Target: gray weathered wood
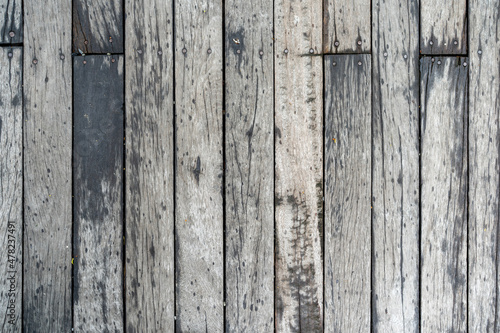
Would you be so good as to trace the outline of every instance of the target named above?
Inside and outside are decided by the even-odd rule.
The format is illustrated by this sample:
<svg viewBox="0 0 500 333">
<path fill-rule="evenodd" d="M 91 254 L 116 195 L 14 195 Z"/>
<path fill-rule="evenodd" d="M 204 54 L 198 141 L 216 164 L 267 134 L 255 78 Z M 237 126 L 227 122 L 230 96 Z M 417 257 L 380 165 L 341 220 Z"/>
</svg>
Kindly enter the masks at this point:
<svg viewBox="0 0 500 333">
<path fill-rule="evenodd" d="M 368 53 L 371 49 L 371 26 L 370 0 L 323 0 L 324 4 L 323 35 L 323 44 L 325 53 Z M 321 24 L 319 20 L 311 23 L 316 24 Z"/>
<path fill-rule="evenodd" d="M 127 0 L 125 6 L 127 14 L 126 27 L 126 122 L 126 263 L 126 321 L 127 332 L 173 332 L 175 311 L 174 292 L 174 214 L 173 103 L 173 51 L 172 42 L 173 20 L 171 1 L 157 0 L 148 1 L 136 0 Z"/>
<path fill-rule="evenodd" d="M 67 1 L 24 1 L 24 62 L 23 66 L 24 116 L 24 252 L 23 272 L 24 278 L 23 301 L 23 331 L 28 332 L 70 332 L 72 304 L 71 275 L 72 194 L 71 185 L 72 180 L 71 165 L 72 139 L 72 84 L 71 37 L 71 3 Z"/>
<path fill-rule="evenodd" d="M 276 331 L 281 332 L 311 332 L 322 331 L 323 323 L 323 175 L 323 61 L 320 55 L 322 48 L 322 1 L 310 0 L 300 2 L 291 0 L 275 1 L 275 201 L 276 232 L 275 273 L 275 297 Z"/>
<path fill-rule="evenodd" d="M 499 171 L 500 147 L 500 55 L 498 51 L 500 47 L 500 7 L 485 1 L 469 1 L 470 35 L 470 63 L 469 146 L 469 239 L 468 260 L 469 264 L 468 287 L 469 292 L 468 303 L 468 314 L 469 332 L 500 332 L 500 291 L 499 287 L 500 275 L 500 175 Z"/>
<path fill-rule="evenodd" d="M 86 53 L 123 53 L 124 38 L 123 33 L 123 22 L 124 18 L 123 11 L 123 1 L 119 0 L 73 0 L 73 52 L 77 53 L 81 52 Z"/>
<path fill-rule="evenodd" d="M 20 332 L 22 313 L 21 303 L 22 297 L 22 213 L 22 86 L 22 49 L 2 47 L 0 51 L 0 181 L 0 245 L 2 250 L 0 256 L 0 274 L 2 278 L 0 282 L 0 308 L 2 312 L 0 319 L 0 332 Z"/>
<path fill-rule="evenodd" d="M 74 58 L 73 73 L 74 77 L 74 140 L 73 163 L 74 224 L 73 233 L 74 273 L 73 285 L 74 323 L 75 330 L 100 332 L 123 331 L 123 269 L 122 265 L 123 231 L 123 125 L 124 109 L 123 78 L 124 61 L 123 56 L 89 56 Z"/>
<path fill-rule="evenodd" d="M 223 58 L 222 1 L 180 0 L 175 2 L 175 65 L 176 79 L 175 83 L 176 117 L 176 199 L 175 203 L 176 215 L 175 225 L 176 239 L 176 326 L 178 331 L 195 332 L 218 332 L 223 330 L 224 323 L 223 258 L 223 149 L 223 99 L 222 80 Z"/>
<path fill-rule="evenodd" d="M 371 127 L 372 120 L 371 97 L 371 55 L 343 55 L 341 56 L 328 56 L 325 61 L 325 181 L 325 332 L 370 332 L 371 258 Z"/>
<path fill-rule="evenodd" d="M 18 43 L 22 43 L 22 0 L 0 0 L 0 44 Z"/>
<path fill-rule="evenodd" d="M 260 0 L 242 1 L 229 0 L 225 5 L 225 15 L 226 31 L 225 39 L 226 69 L 225 74 L 226 108 L 225 112 L 226 168 L 226 319 L 225 327 L 227 332 L 272 332 L 274 327 L 274 190 L 272 185 L 274 180 L 273 138 L 274 134 L 273 57 L 273 27 L 273 2 Z"/>
<path fill-rule="evenodd" d="M 421 210 L 422 217 L 421 242 L 421 332 L 465 332 L 467 317 L 467 158 L 467 67 L 466 58 L 447 57 L 443 58 L 425 58 L 421 60 Z"/>
<path fill-rule="evenodd" d="M 419 83 L 418 14 L 419 5 L 418 0 L 403 2 L 396 0 L 377 1 L 372 2 L 373 36 L 373 150 L 372 223 L 373 229 L 372 266 L 372 320 L 374 331 L 382 333 L 418 332 L 419 328 L 419 130 L 418 117 Z"/>
<path fill-rule="evenodd" d="M 467 52 L 467 0 L 446 0 L 442 1 L 428 0 L 420 0 L 420 10 L 421 14 L 420 23 L 420 45 L 422 54 L 461 54 L 465 55 Z"/>
</svg>

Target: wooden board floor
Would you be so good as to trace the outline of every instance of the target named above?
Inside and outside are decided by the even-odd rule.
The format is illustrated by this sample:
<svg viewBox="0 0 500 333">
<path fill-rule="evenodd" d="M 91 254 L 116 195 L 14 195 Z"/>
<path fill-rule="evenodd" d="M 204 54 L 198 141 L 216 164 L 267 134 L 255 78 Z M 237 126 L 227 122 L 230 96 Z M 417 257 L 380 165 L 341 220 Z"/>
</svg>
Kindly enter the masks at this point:
<svg viewBox="0 0 500 333">
<path fill-rule="evenodd" d="M 0 332 L 378 332 L 382 333 L 473 332 L 500 333 L 500 6 L 492 0 L 406 0 L 273 0 L 71 0 L 0 0 Z"/>
</svg>

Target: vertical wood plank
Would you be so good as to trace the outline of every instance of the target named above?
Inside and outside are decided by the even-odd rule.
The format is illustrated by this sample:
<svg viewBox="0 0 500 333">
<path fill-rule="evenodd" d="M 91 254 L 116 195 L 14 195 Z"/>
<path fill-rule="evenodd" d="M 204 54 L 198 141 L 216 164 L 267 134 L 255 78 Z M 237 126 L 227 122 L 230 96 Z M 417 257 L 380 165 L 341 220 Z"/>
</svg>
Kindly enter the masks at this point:
<svg viewBox="0 0 500 333">
<path fill-rule="evenodd" d="M 465 55 L 467 51 L 467 0 L 447 0 L 443 1 L 425 0 L 420 0 L 421 19 L 420 22 L 420 45 L 422 54 L 461 54 Z"/>
<path fill-rule="evenodd" d="M 341 0 L 323 0 L 324 5 L 323 36 L 324 53 L 369 53 L 371 49 L 371 0 L 353 0 L 349 1 Z M 313 23 L 319 25 L 319 21 Z"/>
<path fill-rule="evenodd" d="M 123 234 L 122 230 L 123 220 L 123 120 L 124 88 L 123 77 L 124 61 L 123 56 L 90 56 L 74 58 L 74 150 L 73 154 L 74 222 L 73 247 L 74 251 L 74 330 L 99 331 L 123 331 L 123 275 L 122 260 Z"/>
<path fill-rule="evenodd" d="M 225 12 L 226 33 L 225 37 L 226 71 L 226 105 L 225 116 L 226 140 L 226 327 L 226 332 L 269 332 L 274 330 L 274 192 L 272 185 L 274 180 L 273 138 L 274 134 L 273 57 L 273 5 L 271 1 L 254 0 L 244 2 L 232 0 L 225 3 Z"/>
<path fill-rule="evenodd" d="M 421 330 L 427 332 L 465 332 L 467 316 L 467 200 L 467 81 L 468 71 L 466 58 L 432 58 L 426 57 L 421 60 L 421 189 L 422 193 L 421 200 L 422 227 L 421 242 Z"/>
<path fill-rule="evenodd" d="M 325 229 L 325 332 L 366 332 L 370 331 L 371 257 L 371 122 L 371 55 L 327 56 L 325 62 Z"/>
<path fill-rule="evenodd" d="M 21 303 L 22 297 L 22 244 L 22 176 L 22 49 L 1 47 L 0 52 L 0 176 L 0 242 L 2 250 L 0 256 L 0 273 L 2 277 L 0 284 L 0 309 L 2 309 L 2 316 L 0 320 L 0 332 L 20 332 L 22 313 Z"/>
<path fill-rule="evenodd" d="M 72 194 L 71 187 L 72 115 L 71 24 L 71 4 L 67 1 L 24 1 L 24 62 L 23 66 L 24 118 L 24 252 L 23 272 L 24 278 L 23 301 L 23 332 L 69 332 L 71 328 L 71 312 L 72 304 L 71 275 Z"/>
<path fill-rule="evenodd" d="M 173 17 L 172 1 L 156 0 L 145 1 L 135 0 L 127 0 L 125 7 L 127 15 L 126 28 L 126 152 L 126 314 L 127 332 L 144 332 L 149 330 L 161 332 L 174 332 L 175 303 L 174 298 L 174 239 L 173 235 L 174 217 L 174 208 L 173 109 L 173 49 L 172 45 Z"/>
<path fill-rule="evenodd" d="M 321 54 L 322 44 L 322 2 L 313 0 L 302 1 L 286 0 L 275 1 L 275 202 L 276 233 L 275 272 L 275 298 L 276 328 L 277 332 L 314 332 L 323 330 L 323 153 L 323 67 Z"/>
<path fill-rule="evenodd" d="M 22 37 L 22 14 L 23 16 L 22 7 L 22 0 L 0 0 L 0 44 L 21 43 L 23 38 Z"/>
<path fill-rule="evenodd" d="M 175 2 L 175 47 L 176 141 L 176 218 L 175 223 L 176 243 L 176 327 L 178 331 L 201 332 L 221 332 L 224 326 L 223 255 L 223 150 L 223 124 L 222 77 L 223 61 L 222 5 L 222 1 L 181 0 Z"/>
<path fill-rule="evenodd" d="M 123 11 L 123 1 L 119 0 L 114 1 L 104 0 L 73 0 L 73 52 L 77 54 L 78 52 L 99 54 L 108 53 L 123 53 L 123 22 L 124 18 Z"/>
<path fill-rule="evenodd" d="M 469 289 L 468 306 L 469 332 L 498 332 L 500 328 L 500 291 L 499 287 L 500 275 L 500 175 L 499 171 L 500 147 L 500 82 L 500 41 L 498 37 L 500 33 L 500 7 L 485 1 L 470 0 L 469 4 L 470 22 L 470 76 L 469 165 L 469 243 L 468 256 L 469 267 L 468 284 Z"/>
<path fill-rule="evenodd" d="M 419 133 L 419 111 L 418 107 L 419 91 L 419 53 L 418 44 L 419 0 L 404 2 L 393 0 L 382 1 L 378 0 L 372 3 L 373 35 L 373 149 L 372 222 L 373 228 L 372 251 L 372 324 L 375 332 L 418 332 L 419 328 Z"/>
</svg>

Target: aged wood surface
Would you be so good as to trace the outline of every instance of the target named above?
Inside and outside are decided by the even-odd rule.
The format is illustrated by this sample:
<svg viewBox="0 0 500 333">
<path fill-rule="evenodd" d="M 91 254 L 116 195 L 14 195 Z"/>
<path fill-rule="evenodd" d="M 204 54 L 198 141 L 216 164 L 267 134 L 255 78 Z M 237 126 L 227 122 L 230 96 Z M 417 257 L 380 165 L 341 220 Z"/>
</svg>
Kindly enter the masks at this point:
<svg viewBox="0 0 500 333">
<path fill-rule="evenodd" d="M 469 332 L 500 332 L 500 291 L 499 287 L 500 275 L 500 227 L 500 167 L 499 163 L 500 146 L 500 55 L 498 51 L 500 47 L 500 7 L 485 1 L 469 1 L 470 29 L 470 57 L 469 151 L 469 239 L 468 260 L 469 264 L 468 287 L 469 292 L 468 303 L 469 308 L 468 325 Z"/>
<path fill-rule="evenodd" d="M 325 148 L 325 255 L 325 332 L 370 332 L 371 254 L 371 127 L 372 120 L 371 95 L 371 55 L 342 55 L 325 57 L 325 135 L 324 140 Z"/>
<path fill-rule="evenodd" d="M 124 18 L 123 11 L 123 1 L 95 0 L 73 0 L 73 52 L 78 53 L 82 52 L 87 53 L 101 54 L 106 53 L 123 53 L 124 40 L 123 31 L 123 22 Z"/>
<path fill-rule="evenodd" d="M 23 15 L 22 6 L 22 0 L 0 0 L 0 44 L 21 43 L 22 41 L 22 13 Z"/>
<path fill-rule="evenodd" d="M 369 53 L 371 49 L 371 26 L 370 0 L 353 0 L 349 1 L 341 0 L 323 0 L 324 5 L 323 36 L 324 53 Z M 314 24 L 321 24 L 318 19 Z"/>
<path fill-rule="evenodd" d="M 461 54 L 465 55 L 467 51 L 467 0 L 446 0 L 442 1 L 426 0 L 420 0 L 420 46 L 422 54 Z"/>
<path fill-rule="evenodd" d="M 23 82 L 24 100 L 24 246 L 23 273 L 25 277 L 23 289 L 23 331 L 28 332 L 71 332 L 72 303 L 71 277 L 72 271 L 71 259 L 72 245 L 72 174 L 71 170 L 72 152 L 72 109 L 71 30 L 71 2 L 49 1 L 25 1 Z"/>
<path fill-rule="evenodd" d="M 225 327 L 227 332 L 271 332 L 274 328 L 274 192 L 273 186 L 274 176 L 273 139 L 274 135 L 273 56 L 273 27 L 272 2 L 259 0 L 242 1 L 229 0 L 225 5 L 226 32 L 225 37 L 225 105 L 226 205 L 226 320 Z"/>
<path fill-rule="evenodd" d="M 99 56 L 74 57 L 74 140 L 73 163 L 74 225 L 73 231 L 74 277 L 73 301 L 74 311 L 73 317 L 75 330 L 100 332 L 123 331 L 123 270 L 122 266 L 123 230 L 123 128 L 124 106 L 123 83 L 124 56 L 97 55 Z"/>
<path fill-rule="evenodd" d="M 275 211 L 275 246 L 275 295 L 276 331 L 281 332 L 314 332 L 323 330 L 323 152 L 323 81 L 322 56 L 317 55 L 322 51 L 322 29 L 320 23 L 322 19 L 322 2 L 313 0 L 308 0 L 301 2 L 293 0 L 275 0 Z"/>
<path fill-rule="evenodd" d="M 372 223 L 373 228 L 372 249 L 372 321 L 374 331 L 383 333 L 418 332 L 419 328 L 419 131 L 418 116 L 419 83 L 418 16 L 419 4 L 417 0 L 402 2 L 396 0 L 378 1 L 372 3 L 373 35 L 373 123 L 372 134 L 373 138 Z"/>
<path fill-rule="evenodd" d="M 421 328 L 422 332 L 465 332 L 467 319 L 467 149 L 467 91 L 468 69 L 467 58 L 448 57 L 436 58 L 425 57 L 421 61 L 421 178 L 421 212 L 422 216 L 421 245 Z"/>
<path fill-rule="evenodd" d="M 174 330 L 175 304 L 174 299 L 174 215 L 173 102 L 173 49 L 172 45 L 173 17 L 171 1 L 158 0 L 150 1 L 128 0 L 124 6 L 127 14 L 126 27 L 126 113 L 126 239 L 126 326 L 128 332 L 144 332 L 148 331 L 169 332 Z"/>
<path fill-rule="evenodd" d="M 175 219 L 176 251 L 176 327 L 178 331 L 195 332 L 215 332 L 222 331 L 224 326 L 223 253 L 223 208 L 223 107 L 222 72 L 223 66 L 222 1 L 205 2 L 200 0 L 181 0 L 175 2 L 175 67 L 176 135 L 175 139 L 176 161 Z"/>
<path fill-rule="evenodd" d="M 22 48 L 1 47 L 0 52 L 0 183 L 0 245 L 2 250 L 0 256 L 0 273 L 2 277 L 0 284 L 0 308 L 2 312 L 0 319 L 0 332 L 21 332 L 22 316 L 22 222 L 22 118 Z"/>
</svg>

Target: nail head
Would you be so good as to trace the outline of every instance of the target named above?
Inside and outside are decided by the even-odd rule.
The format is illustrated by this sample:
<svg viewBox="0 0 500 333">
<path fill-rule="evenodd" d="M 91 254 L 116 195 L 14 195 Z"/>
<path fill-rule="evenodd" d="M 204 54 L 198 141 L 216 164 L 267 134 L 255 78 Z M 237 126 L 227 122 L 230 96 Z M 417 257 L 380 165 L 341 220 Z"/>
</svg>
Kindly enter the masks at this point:
<svg viewBox="0 0 500 333">
<path fill-rule="evenodd" d="M 15 35 L 15 32 L 14 31 L 10 31 L 9 34 L 9 35 L 12 39 Z"/>
<path fill-rule="evenodd" d="M 85 59 L 83 62 L 84 66 L 87 62 Z"/>
<path fill-rule="evenodd" d="M 463 65 L 465 68 L 467 66 L 467 62 L 464 62 Z"/>
<path fill-rule="evenodd" d="M 339 45 L 339 41 L 335 41 L 334 44 L 335 47 L 338 47 Z"/>
<path fill-rule="evenodd" d="M 454 43 L 454 45 L 458 45 L 458 41 L 456 40 L 452 43 Z"/>
<path fill-rule="evenodd" d="M 358 40 L 357 43 L 358 46 L 361 46 L 362 45 L 362 41 L 360 40 Z"/>
<path fill-rule="evenodd" d="M 35 58 L 36 59 L 33 59 L 32 63 L 35 64 L 39 63 L 37 62 L 39 61 Z"/>
<path fill-rule="evenodd" d="M 158 55 L 162 55 L 162 51 L 160 50 L 156 53 L 158 53 Z"/>
<path fill-rule="evenodd" d="M 405 54 L 403 55 L 404 59 L 407 59 L 409 57 L 407 56 L 409 55 Z"/>
<path fill-rule="evenodd" d="M 241 50 L 239 49 L 235 52 L 238 54 L 242 53 L 241 52 Z"/>
<path fill-rule="evenodd" d="M 261 49 L 259 52 L 259 55 L 261 55 L 261 57 L 264 53 Z"/>
<path fill-rule="evenodd" d="M 433 41 L 431 39 L 429 42 L 430 45 L 433 45 Z"/>
<path fill-rule="evenodd" d="M 288 48 L 287 50 L 286 48 L 284 51 L 285 54 L 288 54 L 289 52 Z"/>
<path fill-rule="evenodd" d="M 332 66 L 336 66 L 338 64 L 335 62 L 336 61 L 332 62 Z"/>
<path fill-rule="evenodd" d="M 116 61 L 113 57 L 111 60 L 112 64 L 113 63 Z"/>
<path fill-rule="evenodd" d="M 435 62 L 435 59 L 433 58 L 431 58 L 431 62 Z"/>
<path fill-rule="evenodd" d="M 140 54 L 142 54 L 143 51 L 140 49 L 139 49 L 136 51 Z"/>
<path fill-rule="evenodd" d="M 362 62 L 360 61 L 358 61 L 358 66 L 361 66 L 362 64 Z"/>
<path fill-rule="evenodd" d="M 212 52 L 213 51 L 209 48 L 207 51 L 208 54 L 211 54 Z"/>
<path fill-rule="evenodd" d="M 384 57 L 387 57 L 389 55 L 387 54 L 389 53 L 385 52 L 383 53 Z"/>
<path fill-rule="evenodd" d="M 8 57 L 11 58 L 13 57 L 13 53 L 12 52 L 8 52 Z"/>
<path fill-rule="evenodd" d="M 64 60 L 65 58 L 64 54 L 61 54 L 60 57 L 61 60 Z"/>
<path fill-rule="evenodd" d="M 441 60 L 438 60 L 437 63 L 439 66 L 441 64 Z"/>
<path fill-rule="evenodd" d="M 309 51 L 310 54 L 313 54 L 314 53 L 314 49 L 312 47 Z"/>
<path fill-rule="evenodd" d="M 187 53 L 187 49 L 185 48 L 183 48 L 182 51 L 183 54 L 186 54 Z"/>
<path fill-rule="evenodd" d="M 478 50 L 478 54 L 481 55 L 482 54 L 482 50 Z"/>
</svg>

